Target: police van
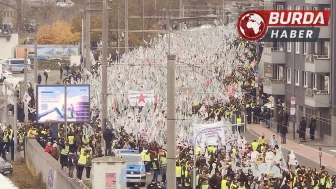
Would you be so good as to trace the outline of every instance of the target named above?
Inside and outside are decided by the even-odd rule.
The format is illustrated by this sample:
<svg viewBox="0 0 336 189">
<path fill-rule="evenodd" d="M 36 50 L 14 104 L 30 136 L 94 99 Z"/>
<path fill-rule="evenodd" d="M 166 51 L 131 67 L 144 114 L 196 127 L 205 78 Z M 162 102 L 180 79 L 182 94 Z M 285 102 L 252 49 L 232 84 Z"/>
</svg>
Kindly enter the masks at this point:
<svg viewBox="0 0 336 189">
<path fill-rule="evenodd" d="M 129 183 L 138 183 L 142 185 L 143 186 L 145 186 L 146 182 L 146 175 L 145 166 L 140 153 L 138 150 L 124 149 L 115 149 L 114 152 L 116 157 L 123 158 L 126 162 L 126 182 Z"/>
<path fill-rule="evenodd" d="M 15 72 L 25 73 L 24 72 L 24 67 L 25 67 L 24 63 L 24 59 L 22 58 L 17 58 L 15 59 L 4 59 L 0 62 L 2 65 L 3 69 L 7 70 L 14 73 Z M 27 71 L 31 71 L 32 70 L 31 65 L 31 63 L 29 59 L 27 59 Z"/>
</svg>

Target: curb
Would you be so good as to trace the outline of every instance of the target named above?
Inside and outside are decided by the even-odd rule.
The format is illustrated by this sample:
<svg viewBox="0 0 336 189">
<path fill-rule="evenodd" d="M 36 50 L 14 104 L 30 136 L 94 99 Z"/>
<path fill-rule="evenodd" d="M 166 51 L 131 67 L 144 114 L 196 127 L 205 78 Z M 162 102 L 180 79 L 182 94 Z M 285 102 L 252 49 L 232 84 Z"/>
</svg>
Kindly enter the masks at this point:
<svg viewBox="0 0 336 189">
<path fill-rule="evenodd" d="M 262 136 L 261 135 L 254 131 L 247 125 L 247 127 L 246 127 L 248 131 L 252 133 L 254 135 L 258 137 Z M 334 171 L 336 171 L 336 169 L 332 167 L 328 166 L 330 165 L 324 165 L 328 168 Z M 317 151 L 317 150 L 303 144 L 299 144 L 297 145 L 302 145 L 313 150 Z M 304 158 L 307 158 L 304 155 L 301 154 L 297 152 L 294 153 Z M 291 151 L 292 150 L 283 146 L 280 147 L 283 148 L 287 150 L 287 151 Z M 318 164 L 321 162 L 317 161 L 316 161 L 312 159 L 310 159 L 311 161 L 312 161 Z M 332 155 L 324 152 L 324 153 L 334 157 L 336 157 Z M 288 140 L 294 143 L 296 143 L 290 140 Z M 306 159 L 308 159 L 310 158 L 308 158 Z"/>
</svg>

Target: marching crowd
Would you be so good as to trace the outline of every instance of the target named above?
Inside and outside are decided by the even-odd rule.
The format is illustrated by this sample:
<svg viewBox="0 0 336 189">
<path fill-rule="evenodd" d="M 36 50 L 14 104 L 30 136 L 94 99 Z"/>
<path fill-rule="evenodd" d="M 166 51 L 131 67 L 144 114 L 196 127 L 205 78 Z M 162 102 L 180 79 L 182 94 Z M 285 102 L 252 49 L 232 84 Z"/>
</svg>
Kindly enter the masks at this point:
<svg viewBox="0 0 336 189">
<path fill-rule="evenodd" d="M 143 51 L 137 49 L 121 59 L 121 63 L 128 61 L 134 64 L 146 62 L 150 69 L 143 69 L 139 66 L 127 67 L 128 74 L 124 74 L 126 70 L 123 66 L 109 68 L 109 90 L 115 97 L 107 104 L 115 104 L 108 108 L 115 110 L 109 117 L 108 129 L 101 133 L 99 114 L 99 104 L 106 103 L 100 101 L 101 68 L 98 62 L 92 66 L 90 82 L 92 93 L 92 102 L 91 123 L 81 124 L 58 125 L 58 133 L 53 133 L 51 124 L 38 124 L 34 121 L 29 125 L 23 125 L 19 128 L 18 141 L 22 149 L 24 137 L 34 136 L 44 149 L 59 162 L 61 167 L 67 170 L 70 178 L 74 178 L 74 170 L 76 169 L 76 177 L 81 182 L 83 178 L 83 172 L 86 172 L 85 178 L 90 179 L 90 174 L 93 158 L 109 155 L 113 155 L 113 149 L 121 148 L 128 149 L 138 149 L 146 166 L 147 177 L 153 176 L 152 182 L 148 184 L 147 189 L 166 188 L 166 170 L 167 166 L 165 145 L 165 122 L 160 120 L 165 117 L 166 99 L 164 89 L 166 85 L 164 77 L 166 73 L 160 68 L 155 68 L 156 62 L 162 62 L 166 60 L 166 39 L 161 37 L 161 41 L 153 42 L 154 48 L 145 51 L 147 59 L 142 58 Z M 296 188 L 329 189 L 335 187 L 335 176 L 329 175 L 324 167 L 318 170 L 298 164 L 293 152 L 287 157 L 282 154 L 281 147 L 275 137 L 268 139 L 262 136 L 257 140 L 249 143 L 238 133 L 233 134 L 227 131 L 227 142 L 214 145 L 197 146 L 195 149 L 188 144 L 178 146 L 177 150 L 176 173 L 176 180 L 178 188 L 191 189 L 195 178 L 196 189 L 264 189 L 271 188 L 292 189 Z M 272 115 L 272 110 L 259 104 L 254 100 L 256 96 L 254 72 L 255 62 L 259 55 L 253 49 L 260 48 L 253 43 L 247 42 L 237 37 L 233 29 L 224 29 L 226 41 L 221 44 L 214 43 L 222 36 L 223 28 L 216 28 L 209 30 L 182 33 L 172 38 L 172 53 L 178 54 L 177 62 L 188 63 L 198 66 L 210 61 L 214 62 L 211 68 L 196 72 L 197 78 L 194 74 L 179 72 L 176 81 L 178 89 L 189 84 L 197 91 L 204 91 L 199 95 L 194 95 L 195 101 L 189 111 L 182 116 L 199 114 L 204 123 L 220 120 L 224 117 L 229 118 L 233 115 L 240 117 L 246 114 L 248 123 L 264 121 L 269 128 Z M 124 94 L 127 89 L 143 90 L 156 88 L 160 98 L 155 106 L 147 105 L 129 108 Z M 0 151 L 4 159 L 13 142 L 13 130 L 9 125 L 0 136 Z M 285 137 L 289 115 L 284 111 L 280 111 L 278 118 L 278 130 L 282 135 L 282 143 L 286 142 Z M 142 130 L 136 130 L 137 124 L 143 121 L 154 125 L 150 129 Z M 178 133 L 184 133 L 183 127 L 190 131 L 191 122 L 179 122 Z M 178 109 L 189 109 L 184 106 L 187 98 L 178 100 Z M 227 93 L 223 96 L 214 96 L 213 91 L 226 89 Z M 83 78 L 80 71 L 73 74 L 75 80 Z M 222 68 L 223 60 L 228 62 L 227 68 Z M 106 142 L 104 151 L 102 147 L 102 138 Z M 179 138 L 182 145 L 186 135 Z M 231 93 L 227 90 L 226 86 L 231 86 Z M 196 170 L 196 175 L 192 175 L 194 166 Z M 136 137 L 141 132 L 142 137 Z M 135 184 L 134 189 L 140 188 Z M 181 39 L 187 42 L 182 43 Z"/>
</svg>

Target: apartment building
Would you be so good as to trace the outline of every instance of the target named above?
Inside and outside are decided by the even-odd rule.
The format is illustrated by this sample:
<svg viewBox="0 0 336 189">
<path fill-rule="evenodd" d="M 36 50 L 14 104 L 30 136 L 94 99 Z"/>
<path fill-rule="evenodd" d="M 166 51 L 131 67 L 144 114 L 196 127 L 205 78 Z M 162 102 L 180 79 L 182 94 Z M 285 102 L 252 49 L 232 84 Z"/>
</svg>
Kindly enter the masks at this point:
<svg viewBox="0 0 336 189">
<path fill-rule="evenodd" d="M 316 137 L 331 141 L 336 141 L 336 121 L 335 117 L 336 87 L 336 73 L 335 60 L 336 56 L 334 52 L 336 41 L 336 24 L 332 24 L 336 17 L 336 1 L 332 0 L 264 0 L 264 9 L 289 10 L 331 10 L 330 26 L 321 27 L 318 42 L 287 42 L 269 43 L 265 44 L 261 59 L 263 63 L 263 77 L 264 75 L 263 92 L 272 95 L 276 101 L 284 102 L 287 111 L 290 112 L 291 101 L 291 97 L 295 97 L 295 115 L 291 116 L 289 127 L 294 128 L 294 122 L 297 128 L 300 118 L 304 117 L 308 120 L 313 116 L 317 117 L 318 122 L 317 126 Z"/>
</svg>

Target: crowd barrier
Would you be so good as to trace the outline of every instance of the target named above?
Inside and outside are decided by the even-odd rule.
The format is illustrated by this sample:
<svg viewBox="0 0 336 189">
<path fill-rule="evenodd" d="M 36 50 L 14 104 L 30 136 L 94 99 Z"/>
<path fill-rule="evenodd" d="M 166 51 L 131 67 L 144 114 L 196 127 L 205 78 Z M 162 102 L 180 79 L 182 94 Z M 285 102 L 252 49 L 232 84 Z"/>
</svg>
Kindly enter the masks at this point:
<svg viewBox="0 0 336 189">
<path fill-rule="evenodd" d="M 58 189 L 88 189 L 84 184 L 79 183 L 74 179 L 70 179 L 65 171 L 61 170 L 61 167 L 59 162 L 53 158 L 50 154 L 46 153 L 39 143 L 36 141 L 35 137 L 26 137 L 25 142 L 25 161 L 28 168 L 33 176 L 37 176 L 41 174 L 43 182 L 46 184 L 47 188 Z"/>
</svg>

